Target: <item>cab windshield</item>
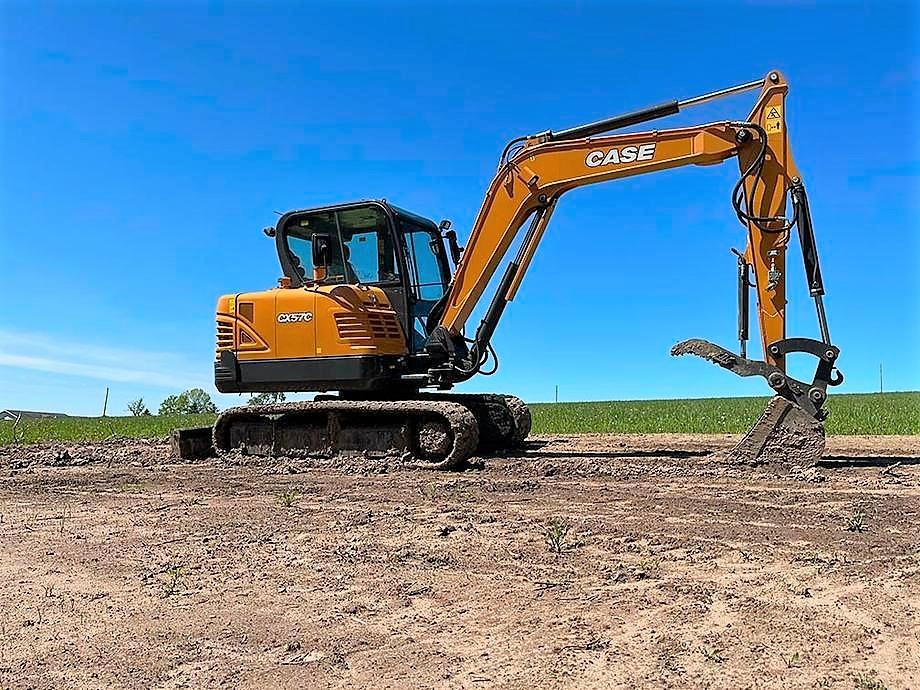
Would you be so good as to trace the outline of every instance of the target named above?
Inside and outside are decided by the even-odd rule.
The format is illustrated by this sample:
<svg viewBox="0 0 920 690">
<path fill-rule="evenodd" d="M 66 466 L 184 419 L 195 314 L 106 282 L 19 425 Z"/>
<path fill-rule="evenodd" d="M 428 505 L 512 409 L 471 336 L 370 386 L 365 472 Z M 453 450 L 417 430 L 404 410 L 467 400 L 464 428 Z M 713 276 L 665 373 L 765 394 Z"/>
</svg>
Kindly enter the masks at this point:
<svg viewBox="0 0 920 690">
<path fill-rule="evenodd" d="M 286 229 L 286 240 L 291 260 L 301 279 L 308 282 L 313 280 L 312 244 L 314 233 L 330 236 L 329 265 L 323 284 L 351 283 L 378 284 L 392 283 L 400 280 L 394 245 L 384 212 L 379 207 L 369 206 L 356 208 L 303 214 L 292 219 Z"/>
</svg>

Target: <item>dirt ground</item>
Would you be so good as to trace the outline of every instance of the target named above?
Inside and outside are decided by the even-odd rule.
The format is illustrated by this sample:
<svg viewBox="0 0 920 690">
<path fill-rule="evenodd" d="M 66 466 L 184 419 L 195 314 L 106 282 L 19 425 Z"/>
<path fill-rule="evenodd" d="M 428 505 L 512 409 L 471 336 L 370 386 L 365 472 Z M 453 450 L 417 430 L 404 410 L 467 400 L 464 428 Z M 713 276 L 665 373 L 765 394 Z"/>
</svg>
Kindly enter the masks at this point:
<svg viewBox="0 0 920 690">
<path fill-rule="evenodd" d="M 164 441 L 0 447 L 0 686 L 17 688 L 342 687 L 507 687 L 920 688 L 920 437 L 831 438 L 825 464 L 813 469 L 729 466 L 705 453 L 729 444 L 731 436 L 537 436 L 523 452 L 476 462 L 464 472 L 440 473 L 407 470 L 361 461 L 333 466 L 275 461 L 182 463 L 171 459 Z"/>
</svg>

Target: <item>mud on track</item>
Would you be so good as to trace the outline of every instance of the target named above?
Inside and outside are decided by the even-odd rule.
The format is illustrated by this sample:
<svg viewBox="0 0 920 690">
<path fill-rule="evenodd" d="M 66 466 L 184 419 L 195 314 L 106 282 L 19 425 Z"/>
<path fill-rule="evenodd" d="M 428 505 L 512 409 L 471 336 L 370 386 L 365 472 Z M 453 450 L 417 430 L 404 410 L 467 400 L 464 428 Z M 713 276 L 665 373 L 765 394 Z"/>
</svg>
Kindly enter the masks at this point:
<svg viewBox="0 0 920 690">
<path fill-rule="evenodd" d="M 861 465 L 803 469 L 727 466 L 704 455 L 729 443 L 730 436 L 544 436 L 519 455 L 489 459 L 460 474 L 377 468 L 361 460 L 333 467 L 280 462 L 176 464 L 163 442 L 0 447 L 0 687 L 492 687 L 866 687 L 877 679 L 890 688 L 920 687 L 920 466 L 897 457 L 920 454 L 918 437 L 830 438 L 828 456 L 866 456 Z M 558 555 L 547 544 L 548 534 L 561 543 Z"/>
</svg>

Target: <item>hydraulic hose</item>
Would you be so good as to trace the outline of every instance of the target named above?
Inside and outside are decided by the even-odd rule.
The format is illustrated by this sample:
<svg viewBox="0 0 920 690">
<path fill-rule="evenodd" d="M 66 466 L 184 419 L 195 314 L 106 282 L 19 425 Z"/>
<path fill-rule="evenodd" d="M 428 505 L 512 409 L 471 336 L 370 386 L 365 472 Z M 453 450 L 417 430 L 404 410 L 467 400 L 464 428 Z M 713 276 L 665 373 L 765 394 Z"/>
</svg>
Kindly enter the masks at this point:
<svg viewBox="0 0 920 690">
<path fill-rule="evenodd" d="M 732 191 L 732 204 L 740 223 L 744 225 L 752 223 L 762 231 L 768 233 L 778 233 L 790 230 L 795 224 L 795 218 L 791 221 L 784 216 L 760 216 L 754 215 L 750 207 L 753 201 L 749 201 L 748 210 L 744 210 L 744 184 L 747 179 L 753 176 L 752 193 L 761 177 L 763 166 L 766 158 L 767 144 L 767 136 L 765 130 L 757 123 L 743 121 L 745 122 L 730 122 L 731 125 L 756 132 L 759 140 L 759 148 L 757 153 L 736 183 Z M 776 228 L 765 227 L 765 223 L 782 223 L 782 227 Z"/>
</svg>

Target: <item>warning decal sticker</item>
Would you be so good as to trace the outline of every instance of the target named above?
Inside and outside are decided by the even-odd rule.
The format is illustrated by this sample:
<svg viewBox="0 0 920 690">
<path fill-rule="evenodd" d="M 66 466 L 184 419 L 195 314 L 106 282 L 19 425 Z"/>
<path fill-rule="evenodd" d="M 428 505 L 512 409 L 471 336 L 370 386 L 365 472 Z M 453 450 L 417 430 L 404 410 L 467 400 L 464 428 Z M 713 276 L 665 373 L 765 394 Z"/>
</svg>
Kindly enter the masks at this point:
<svg viewBox="0 0 920 690">
<path fill-rule="evenodd" d="M 774 134 L 782 131 L 782 105 L 774 105 L 767 108 L 765 120 L 765 131 L 769 134 Z"/>
</svg>

